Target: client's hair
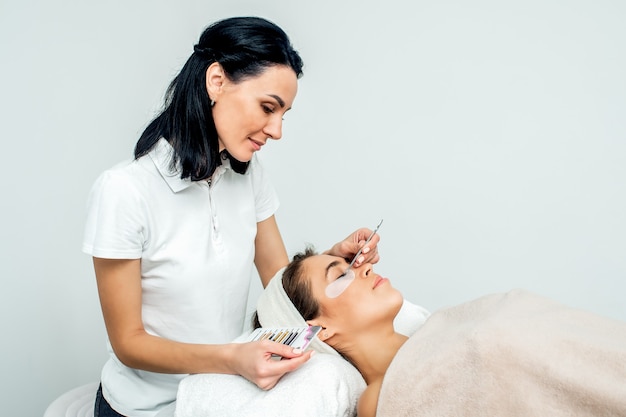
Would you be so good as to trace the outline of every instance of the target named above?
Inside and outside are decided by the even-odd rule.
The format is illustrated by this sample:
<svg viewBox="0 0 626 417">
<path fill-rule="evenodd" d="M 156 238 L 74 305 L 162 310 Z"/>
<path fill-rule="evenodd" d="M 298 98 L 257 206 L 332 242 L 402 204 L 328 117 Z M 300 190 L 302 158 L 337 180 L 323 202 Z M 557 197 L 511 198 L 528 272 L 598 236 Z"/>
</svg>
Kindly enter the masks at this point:
<svg viewBox="0 0 626 417">
<path fill-rule="evenodd" d="M 302 316 L 305 320 L 311 320 L 319 316 L 320 312 L 320 308 L 319 304 L 312 294 L 310 283 L 305 277 L 303 262 L 306 259 L 317 254 L 314 248 L 308 245 L 303 252 L 296 253 L 291 261 L 284 270 L 282 278 L 282 284 L 286 294 L 289 298 L 296 309 Z M 253 325 L 255 328 L 262 327 L 258 319 L 258 314 L 255 313 L 253 320 Z"/>
<path fill-rule="evenodd" d="M 308 258 L 317 254 L 312 246 L 307 246 L 303 252 L 295 254 L 292 260 L 285 270 L 283 274 L 282 282 L 284 290 L 296 309 L 301 314 L 305 321 L 314 319 L 320 315 L 320 306 L 317 300 L 313 296 L 310 281 L 304 278 L 305 276 L 303 261 Z"/>
</svg>

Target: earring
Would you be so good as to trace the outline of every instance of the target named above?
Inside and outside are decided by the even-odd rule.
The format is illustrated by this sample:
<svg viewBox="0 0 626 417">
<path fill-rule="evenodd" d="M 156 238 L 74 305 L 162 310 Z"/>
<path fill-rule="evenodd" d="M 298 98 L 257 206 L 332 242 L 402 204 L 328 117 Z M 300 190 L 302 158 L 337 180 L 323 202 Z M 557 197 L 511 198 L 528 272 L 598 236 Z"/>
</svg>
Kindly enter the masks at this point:
<svg viewBox="0 0 626 417">
<path fill-rule="evenodd" d="M 326 331 L 324 334 L 324 337 L 328 337 L 328 333 Z"/>
<path fill-rule="evenodd" d="M 211 99 L 210 101 L 210 105 L 212 108 L 215 104 L 215 101 Z"/>
</svg>

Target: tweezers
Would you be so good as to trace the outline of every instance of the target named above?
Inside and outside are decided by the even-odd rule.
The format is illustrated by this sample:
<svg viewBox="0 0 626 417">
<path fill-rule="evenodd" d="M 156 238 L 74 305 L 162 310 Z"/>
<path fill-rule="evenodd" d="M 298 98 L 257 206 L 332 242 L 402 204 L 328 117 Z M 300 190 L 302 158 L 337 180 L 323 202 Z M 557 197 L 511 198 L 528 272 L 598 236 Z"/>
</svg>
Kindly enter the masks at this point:
<svg viewBox="0 0 626 417">
<path fill-rule="evenodd" d="M 350 269 L 361 254 L 363 249 L 370 241 L 376 233 L 382 224 L 383 223 L 383 219 L 381 219 L 381 220 L 372 233 L 367 239 L 364 244 L 358 251 L 348 266 L 346 270 L 347 271 Z"/>
</svg>

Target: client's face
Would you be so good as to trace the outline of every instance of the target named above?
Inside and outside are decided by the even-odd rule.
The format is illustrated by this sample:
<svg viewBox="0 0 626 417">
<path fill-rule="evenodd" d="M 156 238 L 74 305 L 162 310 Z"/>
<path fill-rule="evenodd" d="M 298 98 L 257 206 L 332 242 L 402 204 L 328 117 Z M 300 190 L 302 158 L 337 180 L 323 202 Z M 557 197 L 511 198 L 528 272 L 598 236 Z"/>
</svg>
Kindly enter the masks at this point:
<svg viewBox="0 0 626 417">
<path fill-rule="evenodd" d="M 309 279 L 313 296 L 320 304 L 323 318 L 327 323 L 321 323 L 328 326 L 328 320 L 340 326 L 344 325 L 351 329 L 371 325 L 377 321 L 385 322 L 392 321 L 402 305 L 403 298 L 400 292 L 391 286 L 389 280 L 375 273 L 371 264 L 366 263 L 358 267 L 353 267 L 348 274 L 348 281 L 344 275 L 349 264 L 342 258 L 328 255 L 316 255 L 303 260 L 304 275 Z M 342 285 L 337 286 L 337 280 L 343 281 Z"/>
</svg>

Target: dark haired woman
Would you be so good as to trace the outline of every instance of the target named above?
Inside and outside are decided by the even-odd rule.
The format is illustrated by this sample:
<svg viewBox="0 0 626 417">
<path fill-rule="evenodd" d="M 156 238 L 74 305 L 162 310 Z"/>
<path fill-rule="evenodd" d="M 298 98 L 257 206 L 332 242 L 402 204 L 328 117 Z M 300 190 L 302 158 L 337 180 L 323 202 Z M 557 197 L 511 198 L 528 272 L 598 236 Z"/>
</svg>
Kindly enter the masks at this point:
<svg viewBox="0 0 626 417">
<path fill-rule="evenodd" d="M 278 270 L 289 262 L 274 216 L 279 200 L 254 154 L 270 139 L 281 139 L 282 117 L 292 107 L 303 63 L 284 32 L 274 24 L 258 17 L 230 18 L 215 23 L 205 30 L 189 59 L 168 88 L 164 109 L 146 128 L 136 146 L 134 160 L 105 171 L 95 183 L 90 194 L 83 250 L 93 257 L 99 295 L 108 336 L 110 357 L 103 369 L 96 402 L 96 416 L 151 417 L 175 399 L 179 380 L 189 373 L 226 373 L 242 375 L 264 389 L 271 389 L 284 373 L 294 370 L 311 357 L 309 353 L 292 351 L 283 345 L 266 341 L 242 344 L 229 343 L 242 332 L 252 268 L 255 264 L 264 286 Z M 355 254 L 371 231 L 363 227 L 335 245 L 328 253 L 347 258 Z M 378 261 L 376 235 L 356 264 Z M 275 352 L 288 360 L 274 361 L 270 359 Z"/>
</svg>

